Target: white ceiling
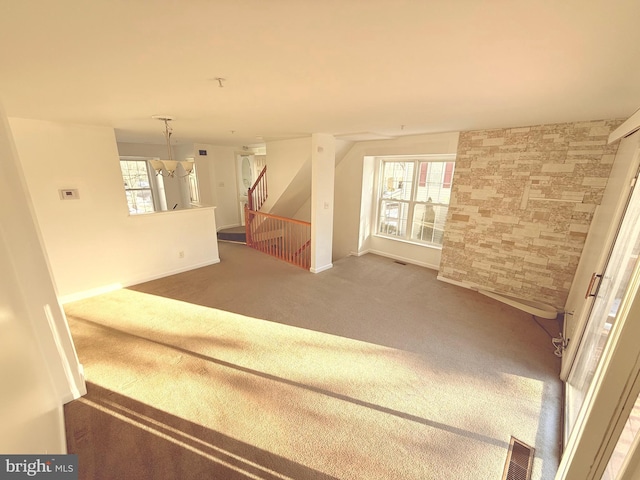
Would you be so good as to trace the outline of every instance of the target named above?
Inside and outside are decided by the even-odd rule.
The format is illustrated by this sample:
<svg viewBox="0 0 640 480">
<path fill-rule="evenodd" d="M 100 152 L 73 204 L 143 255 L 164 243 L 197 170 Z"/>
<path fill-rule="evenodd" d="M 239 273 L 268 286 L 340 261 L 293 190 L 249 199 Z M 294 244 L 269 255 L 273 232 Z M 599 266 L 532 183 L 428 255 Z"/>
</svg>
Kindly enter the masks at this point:
<svg viewBox="0 0 640 480">
<path fill-rule="evenodd" d="M 300 137 L 317 131 L 358 138 L 628 117 L 640 106 L 640 0 L 135 0 L 2 0 L 0 7 L 0 98 L 9 116 L 113 126 L 120 141 L 163 143 L 163 125 L 150 117 L 157 114 L 172 115 L 176 143 L 198 142 L 225 145 L 245 145 L 275 138 Z M 224 88 L 219 88 L 216 77 L 225 77 Z"/>
</svg>

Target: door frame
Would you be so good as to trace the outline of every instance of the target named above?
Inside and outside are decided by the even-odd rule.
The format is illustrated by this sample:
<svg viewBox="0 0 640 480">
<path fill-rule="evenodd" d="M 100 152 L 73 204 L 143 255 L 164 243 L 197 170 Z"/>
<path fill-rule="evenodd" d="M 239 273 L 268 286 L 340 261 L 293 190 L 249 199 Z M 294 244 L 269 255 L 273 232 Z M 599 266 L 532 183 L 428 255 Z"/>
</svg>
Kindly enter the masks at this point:
<svg viewBox="0 0 640 480">
<path fill-rule="evenodd" d="M 555 480 L 599 480 L 603 474 L 620 434 L 640 392 L 640 349 L 636 341 L 640 336 L 640 290 L 640 260 L 635 267 L 633 275 L 618 311 L 618 317 L 609 338 L 574 428 L 570 435 L 556 475 Z M 618 150 L 635 147 L 627 175 L 638 171 L 640 115 L 640 109 L 609 136 L 609 144 L 624 137 Z M 623 480 L 640 470 L 640 448 L 633 448 L 625 462 L 627 472 L 623 472 Z M 583 327 L 589 314 L 582 309 L 576 332 Z M 563 359 L 564 381 L 574 358 Z M 618 207 L 629 199 L 628 195 L 618 194 Z M 615 228 L 609 230 L 617 232 L 621 218 L 614 219 Z M 611 244 L 603 244 L 608 259 Z M 621 185 L 632 185 L 629 180 Z M 578 348 L 574 347 L 574 355 Z M 615 161 L 612 172 L 616 167 Z"/>
<path fill-rule="evenodd" d="M 597 480 L 601 478 L 615 445 L 640 391 L 640 351 L 637 340 L 640 336 L 640 267 L 640 262 L 637 262 L 629 286 L 620 306 L 618 317 L 614 325 L 584 403 L 561 459 L 556 480 Z"/>
<path fill-rule="evenodd" d="M 568 333 L 565 316 L 564 337 L 569 341 L 562 358 L 560 376 L 561 380 L 566 381 L 574 362 L 593 304 L 594 297 L 585 298 L 592 274 L 603 274 L 625 213 L 629 199 L 634 187 L 635 179 L 640 167 L 640 132 L 636 132 L 621 140 L 601 204 L 596 208 L 569 294 L 565 308 L 566 315 L 572 317 L 573 331 Z M 589 255 L 598 255 L 598 260 L 589 262 Z"/>
</svg>

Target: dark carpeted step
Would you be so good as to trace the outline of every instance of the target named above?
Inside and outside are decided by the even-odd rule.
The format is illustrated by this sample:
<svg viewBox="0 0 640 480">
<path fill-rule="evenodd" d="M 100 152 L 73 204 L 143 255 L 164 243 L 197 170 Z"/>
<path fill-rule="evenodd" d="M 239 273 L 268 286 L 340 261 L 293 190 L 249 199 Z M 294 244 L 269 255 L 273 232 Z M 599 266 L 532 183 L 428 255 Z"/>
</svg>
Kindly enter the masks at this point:
<svg viewBox="0 0 640 480">
<path fill-rule="evenodd" d="M 246 233 L 237 228 L 230 229 L 222 230 L 217 233 L 218 240 L 227 241 L 237 242 L 242 243 L 246 243 Z"/>
</svg>

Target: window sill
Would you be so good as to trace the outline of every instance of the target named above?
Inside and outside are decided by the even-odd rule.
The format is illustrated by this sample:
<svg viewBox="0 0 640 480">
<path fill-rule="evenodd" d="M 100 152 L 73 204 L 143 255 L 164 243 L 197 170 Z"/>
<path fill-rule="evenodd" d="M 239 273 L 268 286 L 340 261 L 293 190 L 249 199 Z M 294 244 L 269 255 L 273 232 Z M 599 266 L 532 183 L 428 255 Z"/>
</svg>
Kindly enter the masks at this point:
<svg viewBox="0 0 640 480">
<path fill-rule="evenodd" d="M 190 204 L 190 207 L 172 210 L 163 210 L 151 212 L 147 212 L 134 214 L 129 213 L 128 217 L 140 217 L 140 218 L 160 215 L 177 214 L 184 212 L 191 212 L 199 210 L 216 209 L 216 206 L 200 205 Z"/>
<path fill-rule="evenodd" d="M 424 243 L 402 238 L 399 238 L 394 236 L 390 236 L 378 233 L 374 233 L 372 236 L 383 239 L 417 246 L 422 247 L 438 250 L 442 250 L 442 245 L 430 244 Z"/>
</svg>

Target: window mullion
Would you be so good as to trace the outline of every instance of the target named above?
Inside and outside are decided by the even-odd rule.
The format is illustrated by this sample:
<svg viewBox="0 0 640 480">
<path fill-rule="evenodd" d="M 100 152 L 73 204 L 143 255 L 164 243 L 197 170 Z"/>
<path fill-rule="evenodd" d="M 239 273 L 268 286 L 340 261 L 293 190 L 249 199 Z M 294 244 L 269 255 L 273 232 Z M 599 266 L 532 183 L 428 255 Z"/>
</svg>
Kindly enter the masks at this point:
<svg viewBox="0 0 640 480">
<path fill-rule="evenodd" d="M 408 211 L 407 226 L 405 234 L 405 239 L 411 239 L 412 234 L 413 230 L 413 218 L 414 214 L 415 202 L 413 201 L 409 201 L 408 204 Z"/>
<path fill-rule="evenodd" d="M 413 220 L 418 186 L 420 171 L 419 173 L 420 160 L 414 160 L 413 163 L 414 164 L 413 173 L 412 186 L 409 203 L 407 223 L 407 228 L 405 234 L 405 239 L 410 239 L 412 235 L 413 227 Z"/>
<path fill-rule="evenodd" d="M 450 195 L 450 184 L 453 173 L 453 165 L 449 168 L 444 157 L 432 160 L 430 156 L 392 156 L 385 158 L 380 156 L 376 172 L 378 186 L 377 191 L 376 233 L 388 238 L 406 241 L 414 241 L 432 246 L 442 245 L 443 216 L 446 212 Z M 425 173 L 424 185 L 420 185 L 421 173 L 421 165 Z M 409 180 L 411 185 L 407 192 L 406 184 Z M 438 174 L 439 178 L 433 178 L 433 174 Z M 410 176 L 409 169 L 413 169 Z M 435 201 L 431 200 L 432 195 Z"/>
</svg>

